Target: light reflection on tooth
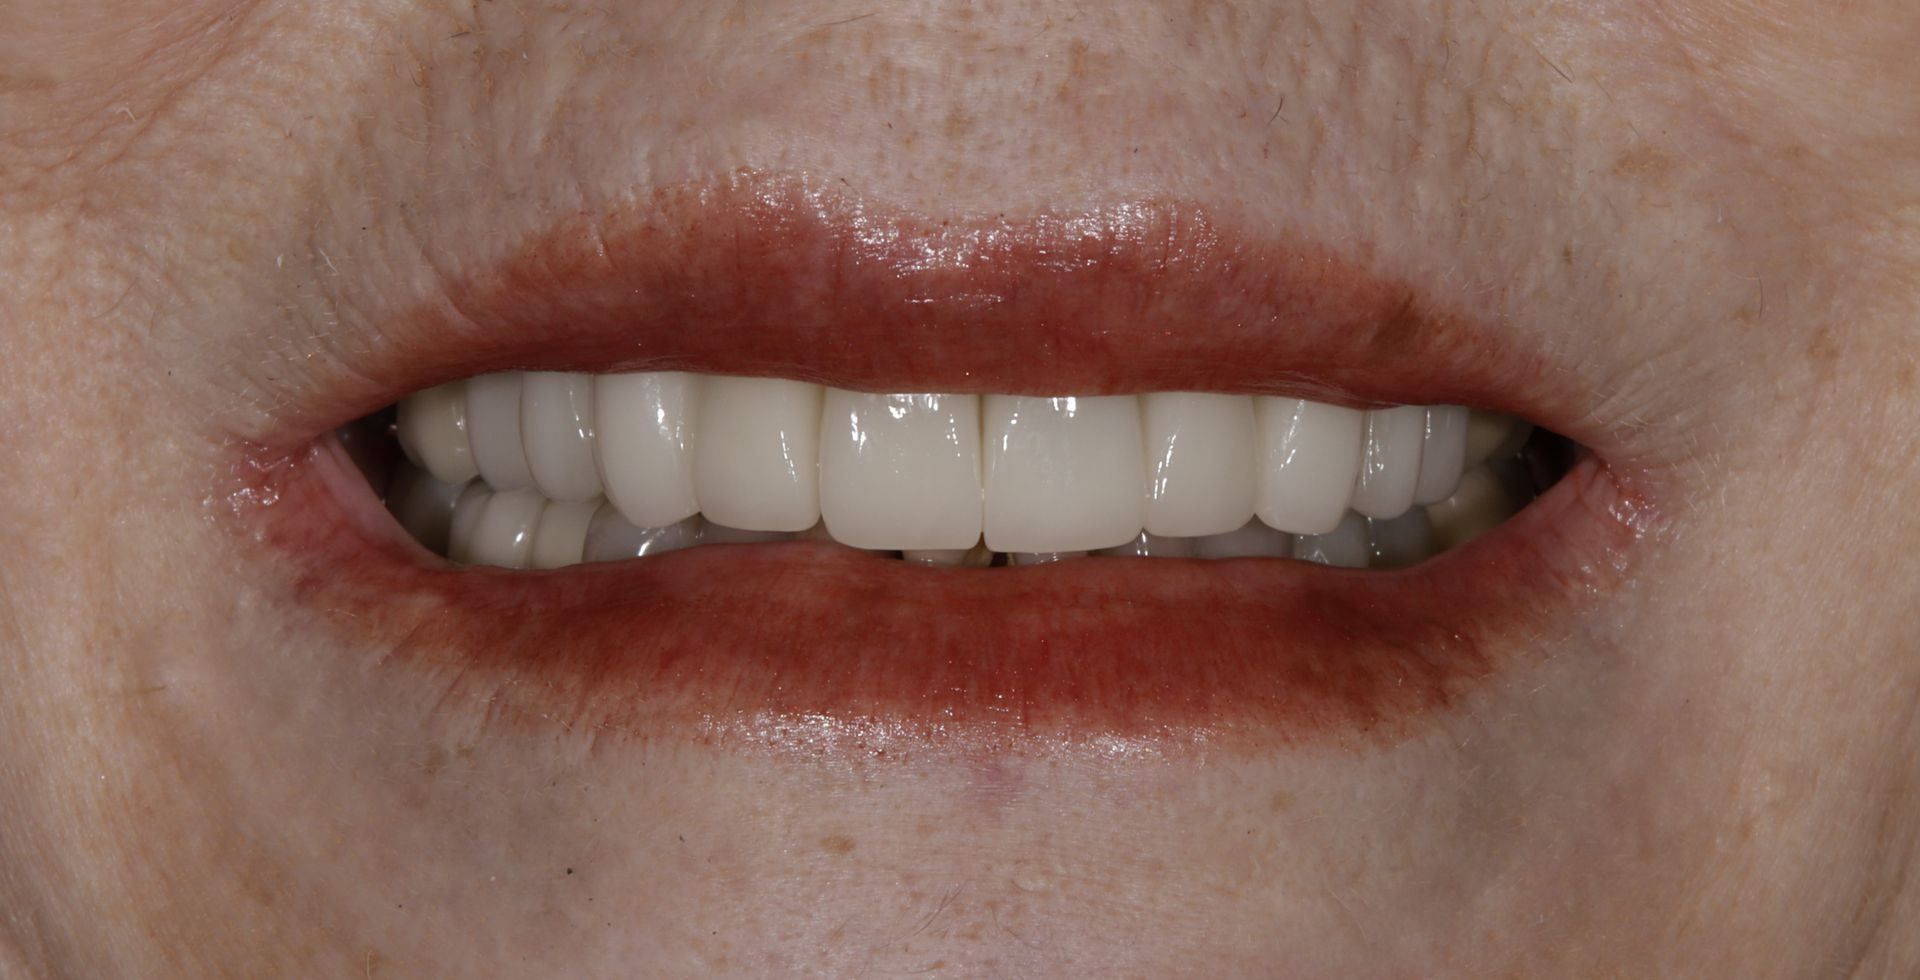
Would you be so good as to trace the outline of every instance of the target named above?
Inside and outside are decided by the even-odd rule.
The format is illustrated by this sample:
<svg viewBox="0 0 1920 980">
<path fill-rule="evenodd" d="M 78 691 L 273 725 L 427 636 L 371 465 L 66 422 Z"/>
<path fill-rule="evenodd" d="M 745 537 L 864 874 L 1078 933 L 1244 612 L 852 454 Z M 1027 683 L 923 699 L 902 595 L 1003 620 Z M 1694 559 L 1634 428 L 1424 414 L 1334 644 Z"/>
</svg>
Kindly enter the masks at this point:
<svg viewBox="0 0 1920 980">
<path fill-rule="evenodd" d="M 1097 550 L 1097 555 L 1113 557 L 1150 557 L 1181 558 L 1194 557 L 1197 539 L 1188 537 L 1162 536 L 1143 531 L 1133 542 L 1117 547 Z"/>
<path fill-rule="evenodd" d="M 1367 520 L 1373 567 L 1398 568 L 1416 564 L 1432 554 L 1432 526 L 1427 509 L 1417 507 L 1393 519 L 1371 519 Z"/>
<path fill-rule="evenodd" d="M 386 496 L 388 508 L 408 534 L 432 552 L 443 554 L 447 549 L 455 507 L 467 484 L 448 484 L 411 465 L 401 464 L 396 468 Z"/>
<path fill-rule="evenodd" d="M 1405 513 L 1412 505 L 1419 474 L 1426 419 L 1426 410 L 1418 406 L 1391 407 L 1366 412 L 1365 445 L 1351 504 L 1352 509 L 1367 517 L 1386 519 Z"/>
<path fill-rule="evenodd" d="M 1338 526 L 1351 501 L 1362 453 L 1365 416 L 1360 410 L 1297 399 L 1258 397 L 1255 401 L 1260 458 L 1257 485 L 1258 517 L 1268 526 L 1295 534 L 1328 533 Z"/>
<path fill-rule="evenodd" d="M 833 540 L 862 549 L 960 549 L 979 539 L 982 526 L 979 398 L 974 395 L 912 394 L 871 394 L 828 389 L 824 397 L 821 426 L 820 499 L 821 513 Z"/>
<path fill-rule="evenodd" d="M 531 555 L 534 533 L 547 501 L 537 490 L 529 489 L 495 494 L 488 500 L 474 529 L 469 547 L 469 558 L 472 563 L 517 569 L 528 567 Z"/>
<path fill-rule="evenodd" d="M 664 526 L 644 528 L 633 525 L 610 502 L 598 508 L 589 524 L 583 547 L 582 561 L 590 563 L 649 557 L 692 547 L 701 543 L 705 528 L 701 518 L 695 516 Z"/>
<path fill-rule="evenodd" d="M 515 371 L 474 377 L 467 381 L 467 410 L 468 432 L 478 473 L 495 491 L 502 492 L 524 489 L 533 485 L 533 477 L 525 452 L 521 426 L 521 375 Z"/>
<path fill-rule="evenodd" d="M 780 379 L 712 376 L 702 384 L 700 416 L 701 431 L 694 450 L 696 492 L 704 515 L 711 521 L 742 530 L 800 532 L 820 520 L 818 467 L 822 389 L 818 385 Z"/>
<path fill-rule="evenodd" d="M 1194 543 L 1197 557 L 1209 559 L 1222 559 L 1246 557 L 1269 557 L 1284 558 L 1292 555 L 1293 536 L 1254 520 L 1234 531 L 1200 538 Z"/>
<path fill-rule="evenodd" d="M 697 414 L 701 377 L 676 371 L 604 375 L 594 379 L 596 450 L 607 496 L 630 522 L 641 527 L 667 526 L 700 512 L 695 490 L 693 450 L 698 431 Z"/>
<path fill-rule="evenodd" d="M 553 501 L 547 503 L 538 521 L 534 535 L 530 565 L 536 569 L 555 569 L 579 564 L 583 558 L 586 538 L 592 521 L 604 503 L 598 499 L 586 501 Z"/>
<path fill-rule="evenodd" d="M 435 479 L 451 485 L 460 485 L 474 478 L 478 472 L 472 453 L 467 430 L 465 384 L 459 380 L 423 390 L 408 396 L 399 403 L 396 421 L 397 434 L 403 450 L 410 461 L 432 473 Z"/>
<path fill-rule="evenodd" d="M 1339 523 L 1334 530 L 1323 535 L 1297 537 L 1294 543 L 1293 554 L 1296 559 L 1337 567 L 1360 569 L 1368 567 L 1370 556 L 1370 544 L 1364 517 L 1350 512 Z"/>
<path fill-rule="evenodd" d="M 1483 465 L 1468 471 L 1455 494 L 1447 500 L 1427 508 L 1432 524 L 1432 547 L 1436 553 L 1456 548 L 1493 529 L 1515 513 L 1515 504 L 1501 480 L 1491 469 Z"/>
<path fill-rule="evenodd" d="M 1189 537 L 1226 533 L 1243 526 L 1254 514 L 1256 483 L 1256 445 L 1253 401 L 1251 397 L 1184 392 L 1164 392 L 1141 395 L 1147 474 L 1147 501 L 1144 527 L 1155 535 Z"/>
<path fill-rule="evenodd" d="M 1429 505 L 1445 499 L 1456 489 L 1463 471 L 1470 414 L 1467 409 L 1456 406 L 1431 406 L 1427 410 L 1421 454 L 1420 471 L 1414 494 L 1415 505 Z"/>
<path fill-rule="evenodd" d="M 455 505 L 449 529 L 446 557 L 453 562 L 463 564 L 472 564 L 472 544 L 475 530 L 493 493 L 482 480 L 475 480 L 466 484 Z"/>
<path fill-rule="evenodd" d="M 594 453 L 593 380 L 589 375 L 551 372 L 527 372 L 523 377 L 521 399 L 521 430 L 528 464 L 536 485 L 548 499 L 571 502 L 587 501 L 601 496 L 602 488 Z"/>
<path fill-rule="evenodd" d="M 1084 551 L 1120 545 L 1134 538 L 1144 526 L 1144 463 L 1138 399 L 1131 396 L 1085 397 L 1037 397 L 990 395 L 983 401 L 985 518 L 984 536 L 987 547 L 1004 552 Z"/>
<path fill-rule="evenodd" d="M 1009 564 L 1016 566 L 1025 566 L 1049 564 L 1088 556 L 1088 552 L 1082 551 L 1070 551 L 1066 552 L 1020 553 L 1009 553 Z"/>
</svg>

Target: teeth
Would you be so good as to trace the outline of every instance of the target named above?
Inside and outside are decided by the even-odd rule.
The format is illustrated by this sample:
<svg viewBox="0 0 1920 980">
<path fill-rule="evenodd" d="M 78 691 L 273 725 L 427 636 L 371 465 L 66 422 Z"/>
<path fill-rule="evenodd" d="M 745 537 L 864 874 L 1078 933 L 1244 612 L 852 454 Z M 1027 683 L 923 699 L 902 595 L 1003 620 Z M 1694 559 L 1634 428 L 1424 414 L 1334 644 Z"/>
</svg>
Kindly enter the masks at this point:
<svg viewBox="0 0 1920 980">
<path fill-rule="evenodd" d="M 664 372 L 599 376 L 595 383 L 596 448 L 608 498 L 631 523 L 639 527 L 665 527 L 700 512 L 695 489 L 693 453 L 699 386 L 698 375 Z"/>
<path fill-rule="evenodd" d="M 984 535 L 987 546 L 995 551 L 1045 553 L 1081 551 L 1118 546 L 1136 537 L 1144 523 L 1144 465 L 1138 399 L 1128 396 L 1054 398 L 990 395 L 983 404 L 985 516 Z"/>
<path fill-rule="evenodd" d="M 819 520 L 818 469 L 822 389 L 818 385 L 788 380 L 713 376 L 704 380 L 700 409 L 701 433 L 694 450 L 695 490 L 703 512 L 710 521 L 745 530 L 802 532 Z"/>
<path fill-rule="evenodd" d="M 1367 524 L 1374 567 L 1397 568 L 1416 564 L 1432 554 L 1433 529 L 1428 512 L 1421 508 L 1415 508 L 1398 517 L 1390 519 L 1368 519 Z"/>
<path fill-rule="evenodd" d="M 973 395 L 907 394 L 867 394 L 829 389 L 823 399 L 819 475 L 821 512 L 831 538 L 852 547 L 874 549 L 966 549 L 980 538 L 982 529 L 979 398 Z"/>
<path fill-rule="evenodd" d="M 657 555 L 692 547 L 702 542 L 704 526 L 698 517 L 692 517 L 667 525 L 655 527 L 638 527 L 627 520 L 620 510 L 609 504 L 599 507 L 589 524 L 583 547 L 583 560 L 588 563 L 630 559 Z"/>
<path fill-rule="evenodd" d="M 1373 410 L 1366 412 L 1365 447 L 1353 495 L 1352 508 L 1367 517 L 1386 519 L 1405 513 L 1412 505 L 1420 468 L 1426 420 L 1426 410 L 1417 406 L 1400 406 L 1392 408 Z"/>
<path fill-rule="evenodd" d="M 467 422 L 472 451 L 479 475 L 496 491 L 504 492 L 524 489 L 533 485 L 533 477 L 525 452 L 521 424 L 521 376 L 515 372 L 478 376 L 467 381 Z"/>
<path fill-rule="evenodd" d="M 1256 484 L 1254 463 L 1255 429 L 1253 401 L 1250 397 L 1192 393 L 1158 393 L 1141 396 L 1147 473 L 1146 530 L 1156 535 L 1192 537 L 1230 532 L 1244 525 L 1254 514 Z"/>
<path fill-rule="evenodd" d="M 918 564 L 943 567 L 961 567 L 984 568 L 992 564 L 994 553 L 978 543 L 972 548 L 963 550 L 947 549 L 904 550 L 901 555 L 904 560 Z"/>
<path fill-rule="evenodd" d="M 1515 508 L 1514 501 L 1498 476 L 1488 466 L 1479 466 L 1465 473 L 1458 489 L 1452 497 L 1427 509 L 1432 523 L 1432 547 L 1435 552 L 1445 551 L 1462 545 L 1485 533 L 1513 515 Z"/>
<path fill-rule="evenodd" d="M 446 555 L 453 563 L 468 564 L 472 562 L 472 545 L 474 534 L 487 503 L 494 494 L 482 480 L 476 480 L 467 484 L 457 499 L 449 529 Z"/>
<path fill-rule="evenodd" d="M 1193 557 L 1196 552 L 1196 539 L 1188 537 L 1178 537 L 1162 536 L 1143 531 L 1134 541 L 1121 546 L 1100 550 L 1096 553 L 1103 556 L 1124 557 L 1163 557 L 1178 558 Z"/>
<path fill-rule="evenodd" d="M 1079 558 L 1087 557 L 1088 552 L 1082 551 L 1068 551 L 1070 552 L 1014 553 L 1009 554 L 1009 564 L 1016 566 L 1025 566 L 1049 564 Z"/>
<path fill-rule="evenodd" d="M 531 371 L 523 376 L 521 399 L 521 429 L 525 452 L 536 487 L 549 499 L 572 502 L 586 501 L 601 496 L 602 488 L 594 453 L 593 381 L 588 375 Z"/>
<path fill-rule="evenodd" d="M 388 507 L 402 527 L 414 538 L 431 551 L 444 554 L 447 549 L 455 507 L 467 485 L 441 482 L 430 474 L 412 466 L 404 465 L 397 467 L 387 495 Z"/>
<path fill-rule="evenodd" d="M 1298 537 L 1294 542 L 1293 558 L 1338 567 L 1359 569 L 1369 567 L 1370 547 L 1365 519 L 1357 514 L 1349 513 L 1328 534 Z"/>
<path fill-rule="evenodd" d="M 526 568 L 530 560 L 534 533 L 547 501 L 537 490 L 528 489 L 494 494 L 487 501 L 473 530 L 468 549 L 471 563 L 511 568 Z"/>
<path fill-rule="evenodd" d="M 1464 469 L 1467 432 L 1471 416 L 1469 410 L 1456 406 L 1434 406 L 1426 410 L 1426 426 L 1421 454 L 1420 470 L 1413 501 L 1418 505 L 1429 505 L 1445 499 L 1457 488 Z"/>
<path fill-rule="evenodd" d="M 795 540 L 804 532 L 761 531 L 721 525 L 708 522 L 703 531 L 702 542 L 708 544 L 748 544 L 781 542 Z"/>
<path fill-rule="evenodd" d="M 1260 456 L 1257 497 L 1258 517 L 1270 527 L 1296 534 L 1320 534 L 1330 532 L 1339 525 L 1351 501 L 1362 453 L 1365 412 L 1303 400 L 1261 397 L 1255 399 Z"/>
<path fill-rule="evenodd" d="M 556 569 L 580 563 L 583 559 L 585 544 L 591 523 L 603 504 L 598 500 L 583 501 L 555 501 L 547 503 L 538 521 L 533 541 L 530 565 L 536 569 Z"/>
<path fill-rule="evenodd" d="M 1532 432 L 1532 426 L 1511 415 L 1474 410 L 1470 412 L 1465 441 L 1464 469 L 1471 469 L 1491 459 L 1507 456 L 1518 452 Z"/>
<path fill-rule="evenodd" d="M 1208 559 L 1223 559 L 1245 557 L 1288 557 L 1292 554 L 1293 536 L 1254 520 L 1234 531 L 1200 538 L 1196 543 L 1196 555 Z"/>
<path fill-rule="evenodd" d="M 397 433 L 403 450 L 410 461 L 430 472 L 440 482 L 456 486 L 474 478 L 478 473 L 471 449 L 467 428 L 465 383 L 456 381 L 421 391 L 409 396 L 399 404 L 397 414 Z"/>
</svg>

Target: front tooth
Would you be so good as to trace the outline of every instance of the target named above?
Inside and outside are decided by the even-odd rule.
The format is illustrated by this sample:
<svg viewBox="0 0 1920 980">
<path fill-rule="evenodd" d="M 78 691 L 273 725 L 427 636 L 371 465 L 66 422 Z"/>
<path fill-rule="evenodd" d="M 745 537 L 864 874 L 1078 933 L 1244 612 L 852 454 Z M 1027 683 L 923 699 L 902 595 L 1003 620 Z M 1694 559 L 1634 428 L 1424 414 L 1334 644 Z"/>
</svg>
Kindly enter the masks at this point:
<svg viewBox="0 0 1920 980">
<path fill-rule="evenodd" d="M 442 483 L 459 486 L 477 475 L 467 428 L 466 390 L 463 382 L 454 381 L 417 392 L 404 398 L 398 406 L 396 425 L 399 441 L 408 458 L 417 466 L 423 467 Z"/>
<path fill-rule="evenodd" d="M 595 379 L 596 448 L 608 498 L 631 523 L 639 527 L 665 527 L 700 512 L 695 490 L 693 452 L 697 429 L 699 376 L 675 372 L 606 375 Z"/>
<path fill-rule="evenodd" d="M 1414 508 L 1398 517 L 1390 519 L 1371 519 L 1367 521 L 1373 567 L 1398 568 L 1414 565 L 1435 553 L 1432 547 L 1433 529 L 1428 511 L 1423 508 Z"/>
<path fill-rule="evenodd" d="M 489 501 L 494 494 L 483 480 L 475 480 L 466 484 L 455 505 L 449 528 L 446 556 L 450 561 L 462 564 L 472 564 L 472 546 L 475 531 Z"/>
<path fill-rule="evenodd" d="M 388 507 L 402 527 L 417 541 L 429 550 L 442 554 L 446 553 L 455 508 L 467 484 L 451 484 L 440 481 L 427 472 L 410 465 L 397 466 L 387 494 Z"/>
<path fill-rule="evenodd" d="M 1464 469 L 1466 439 L 1470 416 L 1469 410 L 1456 406 L 1434 406 L 1427 409 L 1426 424 L 1421 453 L 1420 472 L 1414 495 L 1414 504 L 1428 505 L 1447 499 L 1458 485 Z"/>
<path fill-rule="evenodd" d="M 1436 552 L 1458 547 L 1485 533 L 1509 518 L 1515 511 L 1513 500 L 1500 478 L 1487 466 L 1483 465 L 1467 471 L 1453 496 L 1427 509 L 1432 522 L 1433 547 Z"/>
<path fill-rule="evenodd" d="M 531 556 L 534 534 L 547 501 L 537 490 L 529 489 L 495 494 L 489 499 L 473 531 L 469 549 L 470 563 L 518 569 L 527 567 Z"/>
<path fill-rule="evenodd" d="M 521 374 L 508 372 L 473 377 L 467 381 L 467 410 L 468 432 L 478 473 L 495 491 L 504 492 L 524 489 L 533 485 L 533 477 L 525 451 L 521 425 Z"/>
<path fill-rule="evenodd" d="M 1076 397 L 1038 397 L 989 395 L 983 405 L 985 441 L 985 542 L 994 551 L 1035 553 L 1081 551 L 1118 546 L 1134 538 L 1144 526 L 1144 464 L 1138 399 L 1132 396 Z"/>
<path fill-rule="evenodd" d="M 937 567 L 986 567 L 991 564 L 993 553 L 982 548 L 971 549 L 911 549 L 902 551 L 902 559 L 912 563 Z"/>
<path fill-rule="evenodd" d="M 1014 566 L 1025 566 L 1049 564 L 1089 556 L 1087 551 L 1066 551 L 1059 552 L 1025 553 L 1018 552 L 1009 554 L 1009 563 Z"/>
<path fill-rule="evenodd" d="M 1293 556 L 1298 559 L 1336 567 L 1361 569 L 1369 566 L 1370 546 L 1365 519 L 1354 513 L 1348 513 L 1338 524 L 1334 530 L 1326 534 L 1300 537 L 1294 541 Z"/>
<path fill-rule="evenodd" d="M 1255 519 L 1231 532 L 1203 537 L 1197 540 L 1195 549 L 1197 557 L 1208 559 L 1223 559 L 1245 557 L 1289 557 L 1292 553 L 1293 537 L 1285 532 L 1274 529 Z"/>
<path fill-rule="evenodd" d="M 838 542 L 857 549 L 966 549 L 980 538 L 982 526 L 979 397 L 974 395 L 910 394 L 869 394 L 828 389 L 824 397 L 821 426 L 820 507 L 829 535 Z"/>
<path fill-rule="evenodd" d="M 1365 446 L 1351 505 L 1352 509 L 1368 517 L 1385 519 L 1399 516 L 1412 506 L 1419 475 L 1426 420 L 1425 408 L 1417 406 L 1398 406 L 1393 408 L 1372 410 L 1366 413 Z"/>
<path fill-rule="evenodd" d="M 546 504 L 537 524 L 531 554 L 531 567 L 538 569 L 555 569 L 578 564 L 583 560 L 585 543 L 592 520 L 604 504 L 598 500 L 582 501 L 553 501 Z"/>
<path fill-rule="evenodd" d="M 705 524 L 701 541 L 706 544 L 743 544 L 774 543 L 796 540 L 802 532 L 763 531 L 716 524 L 710 521 Z"/>
<path fill-rule="evenodd" d="M 1144 531 L 1132 541 L 1119 547 L 1102 549 L 1095 553 L 1103 556 L 1120 557 L 1156 557 L 1179 558 L 1193 557 L 1196 553 L 1196 538 L 1163 536 Z"/>
<path fill-rule="evenodd" d="M 761 531 L 797 532 L 806 530 L 819 519 L 818 467 L 822 388 L 817 385 L 791 380 L 712 376 L 702 386 L 700 417 L 702 430 L 694 451 L 695 491 L 706 519 L 733 528 Z"/>
<path fill-rule="evenodd" d="M 668 525 L 653 527 L 639 527 L 627 520 L 619 509 L 608 503 L 598 509 L 589 524 L 583 547 L 582 560 L 589 563 L 613 561 L 657 555 L 692 547 L 702 542 L 704 522 L 696 515 Z"/>
<path fill-rule="evenodd" d="M 1330 532 L 1339 525 L 1352 497 L 1362 453 L 1365 413 L 1358 410 L 1303 400 L 1259 396 L 1255 401 L 1260 457 L 1257 496 L 1258 516 L 1268 526 L 1295 534 L 1320 534 Z"/>
<path fill-rule="evenodd" d="M 1146 530 L 1156 535 L 1190 537 L 1227 533 L 1241 527 L 1254 515 L 1256 483 L 1255 464 L 1255 422 L 1252 398 L 1246 396 L 1169 392 L 1141 396 L 1147 473 Z"/>
<path fill-rule="evenodd" d="M 521 427 L 524 449 L 535 484 L 545 496 L 556 501 L 581 502 L 601 496 L 602 488 L 594 454 L 593 379 L 588 375 L 550 372 L 530 372 L 524 375 L 521 399 Z"/>
</svg>

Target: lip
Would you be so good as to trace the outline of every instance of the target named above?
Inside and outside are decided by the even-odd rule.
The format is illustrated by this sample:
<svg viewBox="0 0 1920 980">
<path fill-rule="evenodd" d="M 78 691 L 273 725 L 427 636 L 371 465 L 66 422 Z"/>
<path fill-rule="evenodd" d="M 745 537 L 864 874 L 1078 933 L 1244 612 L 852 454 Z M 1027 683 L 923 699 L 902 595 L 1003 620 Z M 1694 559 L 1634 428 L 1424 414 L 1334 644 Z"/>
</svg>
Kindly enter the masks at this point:
<svg viewBox="0 0 1920 980">
<path fill-rule="evenodd" d="M 1357 572 L 1277 560 L 1098 559 L 1027 568 L 928 569 L 813 542 L 707 547 L 635 561 L 537 573 L 454 567 L 418 547 L 389 519 L 328 429 L 438 381 L 501 369 L 680 370 L 800 377 L 860 389 L 1090 393 L 1175 389 L 1284 393 L 1352 403 L 1457 403 L 1519 412 L 1584 442 L 1607 431 L 1583 410 L 1588 394 L 1545 358 L 1478 323 L 1430 309 L 1415 292 L 1320 250 L 1234 232 L 1193 205 L 1139 203 L 1079 217 L 944 222 L 878 211 L 788 177 L 746 174 L 713 184 L 658 192 L 610 215 L 567 221 L 429 304 L 386 322 L 356 364 L 291 403 L 275 431 L 245 444 L 227 492 L 237 524 L 288 569 L 287 600 L 320 613 L 348 650 L 439 691 L 432 703 L 498 727 L 642 740 L 685 738 L 737 747 L 829 749 L 897 756 L 926 748 L 1031 745 L 1256 748 L 1311 740 L 1396 740 L 1570 633 L 1629 575 L 1653 511 L 1634 483 L 1596 453 L 1494 533 L 1408 570 Z"/>
</svg>

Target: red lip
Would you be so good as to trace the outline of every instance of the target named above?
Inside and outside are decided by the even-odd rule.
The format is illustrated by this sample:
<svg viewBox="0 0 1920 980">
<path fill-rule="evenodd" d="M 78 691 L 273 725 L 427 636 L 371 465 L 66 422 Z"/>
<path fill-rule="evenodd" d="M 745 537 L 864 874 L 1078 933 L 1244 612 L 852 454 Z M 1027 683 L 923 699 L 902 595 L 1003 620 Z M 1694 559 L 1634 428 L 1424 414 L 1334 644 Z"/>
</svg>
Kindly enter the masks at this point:
<svg viewBox="0 0 1920 980">
<path fill-rule="evenodd" d="M 1589 456 L 1545 496 L 1490 536 L 1408 571 L 1355 573 L 1292 562 L 1099 559 L 1020 569 L 926 569 L 814 544 L 709 547 L 633 562 L 537 573 L 452 568 L 404 538 L 333 443 L 313 435 L 434 381 L 512 367 L 595 370 L 665 368 L 812 378 L 851 388 L 1069 393 L 1179 389 L 1292 392 L 1351 402 L 1462 403 L 1515 410 L 1585 441 L 1584 393 L 1543 358 L 1471 322 L 1428 310 L 1414 293 L 1327 255 L 1231 232 L 1193 206 L 1126 206 L 1093 216 L 953 224 L 879 213 L 784 178 L 743 177 L 714 186 L 665 192 L 609 218 L 572 222 L 454 290 L 452 303 L 399 316 L 327 390 L 307 392 L 282 431 L 251 449 L 242 473 L 241 521 L 296 570 L 292 599 L 327 616 L 347 647 L 448 692 L 438 703 L 506 725 L 590 733 L 595 739 L 687 737 L 734 744 L 834 746 L 893 755 L 943 742 L 966 747 L 1019 742 L 1261 746 L 1323 737 L 1391 739 L 1562 636 L 1628 574 L 1647 507 L 1598 456 Z"/>
</svg>

